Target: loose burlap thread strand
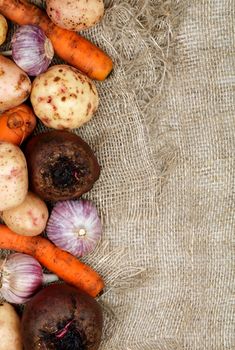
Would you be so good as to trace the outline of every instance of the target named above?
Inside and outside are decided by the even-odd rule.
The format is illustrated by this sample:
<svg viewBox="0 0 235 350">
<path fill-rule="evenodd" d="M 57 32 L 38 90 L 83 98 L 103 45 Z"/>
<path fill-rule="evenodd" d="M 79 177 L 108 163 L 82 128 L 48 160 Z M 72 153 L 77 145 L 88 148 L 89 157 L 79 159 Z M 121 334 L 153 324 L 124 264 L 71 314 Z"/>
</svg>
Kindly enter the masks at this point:
<svg viewBox="0 0 235 350">
<path fill-rule="evenodd" d="M 101 100 L 98 112 L 91 122 L 77 131 L 94 149 L 102 167 L 101 177 L 93 189 L 86 197 L 94 200 L 100 211 L 104 228 L 103 239 L 96 251 L 85 260 L 104 276 L 107 286 L 104 295 L 99 298 L 105 312 L 105 328 L 101 350 L 231 350 L 235 348 L 234 330 L 234 253 L 232 249 L 232 240 L 234 232 L 234 130 L 234 25 L 235 5 L 233 0 L 202 0 L 188 1 L 166 0 L 113 1 L 105 1 L 106 13 L 103 22 L 83 34 L 107 51 L 115 59 L 115 70 L 108 80 L 97 84 Z M 43 1 L 33 1 L 41 6 Z M 36 132 L 43 131 L 41 125 Z"/>
</svg>

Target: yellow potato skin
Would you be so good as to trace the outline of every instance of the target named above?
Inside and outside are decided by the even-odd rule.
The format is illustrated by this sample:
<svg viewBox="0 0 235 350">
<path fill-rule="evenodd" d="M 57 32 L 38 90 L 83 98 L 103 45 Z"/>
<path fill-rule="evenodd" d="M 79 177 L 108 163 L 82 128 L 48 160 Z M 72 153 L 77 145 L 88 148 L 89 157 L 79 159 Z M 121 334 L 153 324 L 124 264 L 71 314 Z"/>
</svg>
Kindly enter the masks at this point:
<svg viewBox="0 0 235 350">
<path fill-rule="evenodd" d="M 99 99 L 96 87 L 93 81 L 76 69 L 67 65 L 55 65 L 50 68 L 44 73 L 40 75 L 34 80 L 30 97 L 33 108 L 36 115 L 42 122 L 46 126 L 53 129 L 62 130 L 78 128 L 89 121 L 98 108 Z"/>
<path fill-rule="evenodd" d="M 2 212 L 2 218 L 6 225 L 13 231 L 18 234 L 28 236 L 35 236 L 41 234 L 44 230 L 46 226 L 49 214 L 48 215 L 48 210 L 46 204 L 37 196 L 33 193 L 29 192 L 26 197 L 22 204 L 14 208 Z"/>
<path fill-rule="evenodd" d="M 8 25 L 6 20 L 4 16 L 0 14 L 0 45 L 1 45 L 5 42 L 8 30 Z"/>
<path fill-rule="evenodd" d="M 47 11 L 48 15 L 54 23 L 60 27 L 70 30 L 74 31 L 78 31 L 89 28 L 93 26 L 101 20 L 104 14 L 104 4 L 103 0 L 47 0 Z"/>
<path fill-rule="evenodd" d="M 0 113 L 10 109 L 19 105 L 25 101 L 28 97 L 30 93 L 31 89 L 31 82 L 29 78 L 26 73 L 22 70 L 11 60 L 1 55 L 0 56 Z"/>
<path fill-rule="evenodd" d="M 7 303 L 1 303 L 0 306 L 0 340 L 1 338 L 0 345 L 0 350 L 23 350 L 22 339 L 20 329 L 20 320 L 13 306 Z"/>
<path fill-rule="evenodd" d="M 18 146 L 5 142 L 0 142 L 0 170 L 1 168 L 0 177 L 0 211 L 8 210 L 17 206 L 21 204 L 24 200 L 27 194 L 28 190 L 28 174 L 26 161 L 25 157 L 23 153 Z"/>
</svg>

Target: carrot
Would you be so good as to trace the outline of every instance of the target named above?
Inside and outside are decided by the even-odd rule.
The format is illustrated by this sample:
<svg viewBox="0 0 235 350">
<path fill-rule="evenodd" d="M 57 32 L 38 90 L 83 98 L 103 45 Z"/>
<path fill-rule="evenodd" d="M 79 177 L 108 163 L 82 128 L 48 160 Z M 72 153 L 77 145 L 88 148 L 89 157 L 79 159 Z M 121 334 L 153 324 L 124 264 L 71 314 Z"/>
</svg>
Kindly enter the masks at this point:
<svg viewBox="0 0 235 350">
<path fill-rule="evenodd" d="M 36 236 L 34 237 L 18 235 L 12 231 L 5 225 L 0 225 L 0 249 L 8 249 L 27 254 L 32 256 L 37 259 L 40 263 L 59 277 L 68 283 L 80 289 L 94 297 L 100 293 L 104 287 L 104 283 L 100 276 L 96 272 L 73 256 L 57 247 L 48 240 L 42 237 Z"/>
<path fill-rule="evenodd" d="M 37 25 L 42 28 L 46 35 L 51 41 L 57 54 L 71 65 L 79 69 L 93 79 L 104 80 L 109 74 L 113 67 L 112 59 L 100 49 L 84 38 L 76 33 L 59 27 L 52 22 L 45 12 L 33 4 L 28 3 L 26 0 L 0 0 L 0 12 L 7 18 L 20 25 L 32 24 Z"/>
<path fill-rule="evenodd" d="M 7 111 L 0 116 L 0 141 L 4 141 L 7 142 L 12 143 L 19 146 L 32 132 L 36 125 L 36 118 L 31 108 L 24 104 L 18 106 Z"/>
</svg>

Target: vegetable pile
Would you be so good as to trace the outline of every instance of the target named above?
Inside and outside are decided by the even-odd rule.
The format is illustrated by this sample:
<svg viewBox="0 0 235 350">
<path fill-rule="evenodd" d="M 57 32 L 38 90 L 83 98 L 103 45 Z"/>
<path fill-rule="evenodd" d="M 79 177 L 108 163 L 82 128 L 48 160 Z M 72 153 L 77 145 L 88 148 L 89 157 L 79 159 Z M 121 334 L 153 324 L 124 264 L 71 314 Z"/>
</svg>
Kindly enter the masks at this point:
<svg viewBox="0 0 235 350">
<path fill-rule="evenodd" d="M 92 189 L 100 175 L 100 166 L 92 148 L 81 138 L 72 131 L 89 122 L 99 107 L 99 98 L 95 83 L 92 79 L 105 80 L 113 69 L 112 59 L 99 48 L 75 32 L 93 26 L 101 20 L 104 14 L 104 3 L 100 0 L 77 1 L 46 0 L 47 6 L 45 11 L 27 1 L 9 0 L 1 0 L 0 5 L 0 46 L 6 40 L 8 25 L 7 19 L 19 25 L 12 37 L 11 51 L 0 52 L 0 216 L 3 223 L 0 226 L 0 248 L 13 251 L 0 260 L 0 295 L 2 302 L 0 306 L 0 350 L 35 350 L 44 349 L 67 350 L 71 349 L 86 350 L 97 350 L 101 342 L 103 320 L 101 307 L 95 298 L 104 290 L 104 281 L 98 273 L 79 259 L 95 250 L 102 234 L 102 225 L 95 203 L 80 197 Z M 52 130 L 34 135 L 35 127 L 41 123 Z M 63 59 L 66 63 L 58 65 L 51 64 L 55 53 Z M 23 315 L 21 320 L 15 308 L 18 303 L 23 306 Z M 43 268 L 47 269 L 48 273 L 43 273 Z"/>
</svg>

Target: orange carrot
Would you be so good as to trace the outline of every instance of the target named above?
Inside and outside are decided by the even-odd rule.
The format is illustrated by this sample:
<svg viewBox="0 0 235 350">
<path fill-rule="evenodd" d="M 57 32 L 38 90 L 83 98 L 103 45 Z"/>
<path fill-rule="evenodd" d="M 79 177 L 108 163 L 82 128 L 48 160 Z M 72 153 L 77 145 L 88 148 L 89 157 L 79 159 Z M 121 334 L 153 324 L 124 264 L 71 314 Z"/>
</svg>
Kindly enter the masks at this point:
<svg viewBox="0 0 235 350">
<path fill-rule="evenodd" d="M 59 277 L 68 283 L 84 291 L 94 297 L 100 293 L 104 287 L 104 283 L 100 276 L 96 272 L 86 265 L 70 254 L 58 248 L 48 240 L 38 236 L 34 237 L 18 235 L 12 231 L 5 225 L 0 225 L 0 249 L 8 249 L 27 254 L 32 256 L 37 259 L 40 263 Z"/>
<path fill-rule="evenodd" d="M 112 59 L 100 49 L 84 38 L 76 33 L 59 27 L 54 24 L 43 10 L 25 0 L 0 0 L 0 12 L 7 18 L 20 25 L 32 24 L 37 25 L 42 28 L 46 35 L 52 42 L 55 52 L 63 59 L 73 66 L 79 69 L 93 79 L 104 80 L 109 74 L 113 67 Z"/>
<path fill-rule="evenodd" d="M 3 113 L 0 117 L 0 141 L 4 141 L 7 142 L 12 143 L 19 146 L 32 132 L 36 125 L 36 118 L 31 108 L 24 104 L 22 104 L 9 110 Z"/>
<path fill-rule="evenodd" d="M 13 108 L 3 113 L 0 117 L 0 141 L 4 141 L 12 143 L 16 145 L 20 145 L 33 131 L 36 126 L 36 118 L 31 108 L 25 104 L 21 104 L 21 105 Z"/>
</svg>

